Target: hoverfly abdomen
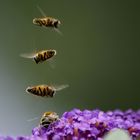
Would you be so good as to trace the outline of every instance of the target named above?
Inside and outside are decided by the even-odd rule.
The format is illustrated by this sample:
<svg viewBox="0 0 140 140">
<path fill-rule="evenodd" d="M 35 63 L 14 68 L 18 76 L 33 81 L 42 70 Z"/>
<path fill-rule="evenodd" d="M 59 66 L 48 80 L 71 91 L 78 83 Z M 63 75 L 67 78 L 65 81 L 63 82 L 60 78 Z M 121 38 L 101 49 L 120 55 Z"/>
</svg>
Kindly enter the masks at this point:
<svg viewBox="0 0 140 140">
<path fill-rule="evenodd" d="M 34 20 L 33 18 L 33 23 L 37 25 L 42 26 L 42 22 L 39 18 L 35 18 Z"/>
<path fill-rule="evenodd" d="M 35 88 L 29 88 L 29 86 L 26 90 L 26 91 L 35 95 L 38 95 L 38 90 Z"/>
<path fill-rule="evenodd" d="M 49 97 L 53 97 L 55 92 L 51 87 L 47 86 L 43 88 L 43 92 L 44 96 Z"/>
<path fill-rule="evenodd" d="M 44 52 L 44 60 L 47 60 L 47 52 Z"/>
<path fill-rule="evenodd" d="M 26 90 L 27 93 L 30 93 L 37 96 L 44 97 L 54 97 L 54 96 L 57 90 L 58 91 L 59 91 L 69 86 L 67 85 L 63 85 L 56 87 L 45 85 L 37 85 L 39 86 L 28 87 Z"/>
<path fill-rule="evenodd" d="M 26 91 L 28 92 L 32 92 L 33 94 L 34 90 L 31 88 L 27 88 Z"/>
<path fill-rule="evenodd" d="M 47 28 L 47 21 L 44 17 L 43 19 L 40 19 L 40 20 L 42 24 L 42 26 L 46 26 Z"/>
<path fill-rule="evenodd" d="M 56 51 L 54 50 L 47 50 L 45 51 L 39 52 L 34 59 L 36 63 L 43 62 L 53 57 L 56 53 Z"/>
<path fill-rule="evenodd" d="M 46 26 L 46 19 L 44 18 L 37 18 L 33 19 L 33 24 L 35 24 L 39 26 Z"/>
<path fill-rule="evenodd" d="M 50 50 L 52 49 L 48 50 L 43 50 L 35 53 L 27 54 L 21 54 L 21 56 L 25 58 L 29 58 L 33 59 L 36 63 L 37 64 L 41 62 L 43 62 L 51 58 L 56 55 L 56 50 Z"/>
<path fill-rule="evenodd" d="M 48 27 L 52 27 L 52 20 L 49 18 L 45 18 L 46 20 L 45 26 Z"/>
<path fill-rule="evenodd" d="M 38 86 L 38 94 L 39 92 L 38 96 L 45 97 L 46 96 L 46 92 L 45 88 L 44 88 L 40 86 Z"/>
<path fill-rule="evenodd" d="M 42 62 L 46 60 L 44 57 L 45 56 L 41 53 L 38 53 L 34 58 L 35 62 L 38 64 L 40 62 Z"/>
<path fill-rule="evenodd" d="M 42 96 L 44 95 L 42 95 L 43 93 L 40 87 L 38 87 L 39 94 Z"/>
<path fill-rule="evenodd" d="M 43 94 L 46 95 L 46 88 L 43 88 Z"/>
<path fill-rule="evenodd" d="M 61 23 L 60 21 L 54 18 L 50 17 L 46 17 L 42 18 L 34 18 L 33 20 L 33 24 L 35 24 L 41 26 L 49 27 L 58 28 Z"/>
<path fill-rule="evenodd" d="M 51 123 L 50 121 L 46 121 L 46 119 L 44 118 L 40 120 L 40 125 L 46 128 L 48 128 Z"/>
<path fill-rule="evenodd" d="M 42 87 L 42 92 L 41 96 L 43 97 L 47 96 L 45 97 L 48 97 L 48 92 L 47 87 Z"/>
<path fill-rule="evenodd" d="M 39 60 L 35 57 L 33 58 L 37 65 L 39 62 Z"/>
</svg>

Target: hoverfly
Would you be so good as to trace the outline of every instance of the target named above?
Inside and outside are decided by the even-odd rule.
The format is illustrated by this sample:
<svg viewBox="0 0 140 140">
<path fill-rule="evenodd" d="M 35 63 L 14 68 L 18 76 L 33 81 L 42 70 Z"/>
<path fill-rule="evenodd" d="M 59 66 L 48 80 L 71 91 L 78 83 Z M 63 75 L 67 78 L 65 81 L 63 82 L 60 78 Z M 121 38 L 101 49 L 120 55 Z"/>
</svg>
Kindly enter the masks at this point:
<svg viewBox="0 0 140 140">
<path fill-rule="evenodd" d="M 37 65 L 39 62 L 43 62 L 51 58 L 56 55 L 56 50 L 50 50 L 52 49 L 48 50 L 45 50 L 39 51 L 35 53 L 25 54 L 21 54 L 21 57 L 28 58 L 29 58 L 33 59 L 36 63 Z"/>
<path fill-rule="evenodd" d="M 33 20 L 33 24 L 44 27 L 48 27 L 53 29 L 59 33 L 59 34 L 63 34 L 59 31 L 58 27 L 59 27 L 61 23 L 60 20 L 59 20 L 55 18 L 46 16 L 42 9 L 38 6 L 37 5 L 38 10 L 39 10 L 43 17 L 39 18 L 34 18 Z"/>
<path fill-rule="evenodd" d="M 29 93 L 33 94 L 34 95 L 42 97 L 54 97 L 54 96 L 57 90 L 58 91 L 59 91 L 63 89 L 68 87 L 68 85 L 63 85 L 55 87 L 54 86 L 44 85 L 36 85 L 38 86 L 27 87 L 26 92 Z"/>
<path fill-rule="evenodd" d="M 44 112 L 43 115 L 42 115 L 40 120 L 39 127 L 43 127 L 42 126 L 46 128 L 48 128 L 50 124 L 54 123 L 55 121 L 59 120 L 59 117 L 56 112 L 48 111 L 49 112 Z M 26 121 L 30 121 L 28 122 L 33 121 L 39 119 L 40 117 L 39 116 L 28 120 Z"/>
<path fill-rule="evenodd" d="M 58 117 L 57 113 L 53 112 L 45 112 L 42 116 L 40 120 L 40 126 L 42 126 L 46 128 L 48 128 L 50 124 L 54 123 L 55 121 L 59 120 L 59 115 Z"/>
</svg>

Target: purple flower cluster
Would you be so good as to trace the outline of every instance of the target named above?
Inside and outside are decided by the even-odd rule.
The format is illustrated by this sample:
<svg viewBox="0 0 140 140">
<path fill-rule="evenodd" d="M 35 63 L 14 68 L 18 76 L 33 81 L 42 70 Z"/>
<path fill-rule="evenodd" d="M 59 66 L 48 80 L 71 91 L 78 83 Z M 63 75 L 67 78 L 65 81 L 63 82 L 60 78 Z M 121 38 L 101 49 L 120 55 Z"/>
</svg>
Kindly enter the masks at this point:
<svg viewBox="0 0 140 140">
<path fill-rule="evenodd" d="M 92 110 L 94 111 L 86 110 L 82 111 L 78 109 L 74 109 L 70 112 L 66 112 L 62 115 L 61 119 L 50 125 L 49 128 L 39 127 L 34 128 L 32 132 L 33 133 L 32 135 L 37 137 L 44 138 L 50 140 L 98 140 L 102 140 L 103 136 L 112 129 L 119 128 L 126 130 L 129 132 L 133 140 L 135 140 L 136 137 L 140 136 L 140 111 L 139 109 L 136 113 L 132 110 L 128 110 L 124 112 L 120 110 L 110 111 L 106 112 L 106 113 L 100 110 Z"/>
<path fill-rule="evenodd" d="M 140 110 L 139 110 L 135 112 L 132 110 L 128 110 L 124 112 L 120 110 L 119 110 L 104 112 L 100 110 L 92 110 L 94 111 L 86 110 L 82 111 L 78 109 L 73 109 L 73 110 L 69 112 L 65 112 L 60 119 L 52 124 L 47 128 L 39 126 L 35 128 L 32 130 L 32 134 L 31 136 L 23 137 L 17 137 L 15 140 L 103 140 L 103 136 L 108 132 L 117 128 L 123 129 L 128 131 L 133 140 L 137 140 L 135 139 L 140 136 Z M 12 137 L 0 137 L 0 140 L 14 140 Z"/>
</svg>

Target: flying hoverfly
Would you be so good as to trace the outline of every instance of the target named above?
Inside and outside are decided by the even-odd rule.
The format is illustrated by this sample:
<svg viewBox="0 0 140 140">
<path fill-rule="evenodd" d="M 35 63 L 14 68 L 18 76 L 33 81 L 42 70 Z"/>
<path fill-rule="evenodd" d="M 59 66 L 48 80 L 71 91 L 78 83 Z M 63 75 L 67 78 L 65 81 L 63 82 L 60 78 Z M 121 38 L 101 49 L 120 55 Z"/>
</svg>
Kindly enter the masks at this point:
<svg viewBox="0 0 140 140">
<path fill-rule="evenodd" d="M 54 97 L 54 96 L 56 92 L 68 87 L 68 85 L 61 85 L 56 87 L 56 86 L 42 85 L 36 85 L 38 86 L 27 87 L 26 92 L 29 93 L 30 93 L 37 96 L 44 97 Z"/>
<path fill-rule="evenodd" d="M 44 50 L 33 53 L 27 54 L 21 54 L 20 56 L 25 58 L 29 58 L 33 59 L 36 63 L 37 65 L 40 61 L 40 63 L 45 61 L 51 58 L 56 55 L 56 50 L 50 50 L 52 49 L 48 50 Z"/>
<path fill-rule="evenodd" d="M 39 127 L 43 127 L 42 126 L 46 128 L 48 128 L 50 124 L 54 123 L 55 121 L 59 120 L 59 117 L 56 112 L 48 111 L 46 113 L 45 111 L 41 117 L 39 124 Z M 30 122 L 38 119 L 40 118 L 40 117 L 39 116 L 28 120 L 26 120 Z"/>
<path fill-rule="evenodd" d="M 38 6 L 37 5 L 38 10 L 39 10 L 43 17 L 39 18 L 34 18 L 33 20 L 33 24 L 44 27 L 48 27 L 53 29 L 59 33 L 59 34 L 63 34 L 58 30 L 60 29 L 58 29 L 61 24 L 60 20 L 57 19 L 52 17 L 46 16 L 42 9 Z"/>
<path fill-rule="evenodd" d="M 42 116 L 40 120 L 40 126 L 42 126 L 48 128 L 50 124 L 54 123 L 55 121 L 59 120 L 59 115 L 58 117 L 57 113 L 53 112 L 45 112 Z"/>
</svg>

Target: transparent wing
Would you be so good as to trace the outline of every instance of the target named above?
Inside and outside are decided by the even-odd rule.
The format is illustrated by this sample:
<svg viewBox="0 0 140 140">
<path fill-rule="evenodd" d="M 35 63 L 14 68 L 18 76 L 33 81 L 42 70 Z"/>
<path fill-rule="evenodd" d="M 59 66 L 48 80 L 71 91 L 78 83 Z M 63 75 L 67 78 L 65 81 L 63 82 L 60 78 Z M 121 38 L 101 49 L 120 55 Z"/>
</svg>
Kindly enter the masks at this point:
<svg viewBox="0 0 140 140">
<path fill-rule="evenodd" d="M 57 61 L 54 56 L 51 58 L 47 60 L 49 61 L 47 61 L 49 65 L 52 69 L 55 69 L 56 67 L 56 61 Z M 56 56 L 56 53 L 55 54 Z"/>
<path fill-rule="evenodd" d="M 56 31 L 59 35 L 63 35 L 63 34 L 59 29 L 55 28 L 53 28 L 55 32 Z"/>
<path fill-rule="evenodd" d="M 53 29 L 51 30 L 56 32 L 60 35 L 63 36 L 63 33 L 57 28 L 51 27 L 53 28 L 49 27 L 43 26 L 42 27 L 46 29 L 51 29 L 49 28 Z"/>
<path fill-rule="evenodd" d="M 23 53 L 25 54 L 20 54 L 21 57 L 26 58 L 34 58 L 36 55 L 36 53 Z"/>
<path fill-rule="evenodd" d="M 52 60 L 48 60 L 49 66 L 53 69 L 55 69 L 55 64 L 53 60 L 52 62 L 53 58 L 49 58 Z"/>
<path fill-rule="evenodd" d="M 61 85 L 57 86 L 57 85 L 51 87 L 54 88 L 55 91 L 59 91 L 64 89 L 70 86 L 66 84 L 65 85 Z"/>
<path fill-rule="evenodd" d="M 36 117 L 34 118 L 26 120 L 29 122 L 39 119 L 39 117 Z"/>
<path fill-rule="evenodd" d="M 39 10 L 42 15 L 42 16 L 46 17 L 46 15 L 42 9 L 37 5 L 37 9 Z"/>
</svg>

